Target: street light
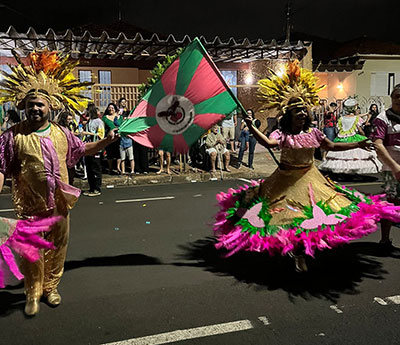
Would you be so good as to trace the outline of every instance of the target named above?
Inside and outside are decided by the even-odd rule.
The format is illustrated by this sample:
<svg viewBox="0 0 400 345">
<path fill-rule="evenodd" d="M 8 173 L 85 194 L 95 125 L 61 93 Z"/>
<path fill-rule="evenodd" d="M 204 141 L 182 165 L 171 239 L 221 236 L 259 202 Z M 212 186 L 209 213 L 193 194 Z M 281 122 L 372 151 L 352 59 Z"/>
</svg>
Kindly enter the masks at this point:
<svg viewBox="0 0 400 345">
<path fill-rule="evenodd" d="M 283 66 L 281 66 L 276 73 L 276 75 L 281 78 L 282 78 L 285 73 L 285 67 Z"/>
<path fill-rule="evenodd" d="M 244 78 L 246 79 L 244 80 L 246 85 L 252 85 L 253 83 L 253 76 L 250 74 L 246 74 L 248 75 Z"/>
</svg>

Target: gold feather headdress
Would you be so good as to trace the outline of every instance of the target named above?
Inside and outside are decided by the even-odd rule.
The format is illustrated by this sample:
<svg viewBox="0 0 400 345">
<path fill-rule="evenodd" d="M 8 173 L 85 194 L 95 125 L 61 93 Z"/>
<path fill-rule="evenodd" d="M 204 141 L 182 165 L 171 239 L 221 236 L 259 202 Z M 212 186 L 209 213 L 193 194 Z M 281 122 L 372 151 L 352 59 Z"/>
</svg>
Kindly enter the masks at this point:
<svg viewBox="0 0 400 345">
<path fill-rule="evenodd" d="M 39 97 L 45 98 L 49 103 L 52 109 L 60 109 L 65 108 L 72 111 L 81 111 L 85 109 L 91 99 L 80 94 L 89 86 L 95 84 L 91 82 L 81 82 L 75 78 L 72 72 L 79 62 L 71 60 L 68 55 L 62 56 L 57 51 L 51 51 L 46 50 L 39 52 L 33 52 L 28 55 L 29 64 L 24 64 L 19 56 L 14 52 L 13 53 L 18 63 L 17 66 L 10 66 L 11 72 L 0 71 L 3 77 L 0 81 L 0 103 L 11 102 L 15 103 L 19 109 L 23 109 L 28 96 Z"/>
<path fill-rule="evenodd" d="M 269 78 L 263 79 L 258 81 L 259 87 L 258 91 L 261 104 L 263 102 L 262 110 L 277 108 L 281 114 L 290 108 L 300 106 L 306 106 L 310 107 L 318 104 L 319 98 L 317 93 L 326 86 L 317 86 L 318 78 L 310 71 L 299 66 L 299 60 L 295 60 L 287 63 L 285 72 L 282 76 L 278 76 L 274 71 L 270 70 L 271 75 Z"/>
</svg>

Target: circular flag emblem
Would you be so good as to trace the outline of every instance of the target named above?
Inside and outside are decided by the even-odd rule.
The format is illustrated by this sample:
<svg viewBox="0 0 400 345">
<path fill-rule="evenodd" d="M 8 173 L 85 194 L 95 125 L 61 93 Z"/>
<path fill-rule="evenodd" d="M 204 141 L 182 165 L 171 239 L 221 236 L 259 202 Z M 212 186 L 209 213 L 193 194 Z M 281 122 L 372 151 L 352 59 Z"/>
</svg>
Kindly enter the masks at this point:
<svg viewBox="0 0 400 345">
<path fill-rule="evenodd" d="M 194 106 L 192 102 L 187 98 L 183 96 L 179 95 L 167 95 L 161 99 L 158 103 L 156 107 L 156 120 L 161 129 L 165 132 L 172 135 L 177 135 L 182 133 L 186 131 L 192 124 L 194 120 L 195 114 Z"/>
</svg>

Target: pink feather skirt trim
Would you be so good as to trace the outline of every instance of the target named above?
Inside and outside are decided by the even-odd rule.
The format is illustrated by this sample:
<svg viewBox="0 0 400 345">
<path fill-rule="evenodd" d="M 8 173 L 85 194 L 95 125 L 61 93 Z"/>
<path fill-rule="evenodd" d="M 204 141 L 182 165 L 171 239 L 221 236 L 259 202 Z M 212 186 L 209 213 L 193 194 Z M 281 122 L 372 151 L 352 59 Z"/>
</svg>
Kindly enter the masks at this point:
<svg viewBox="0 0 400 345">
<path fill-rule="evenodd" d="M 349 241 L 359 239 L 377 230 L 379 221 L 385 219 L 395 222 L 400 222 L 400 207 L 383 200 L 384 195 L 374 195 L 369 197 L 373 202 L 369 204 L 363 202 L 357 203 L 358 211 L 352 213 L 345 220 L 340 222 L 333 227 L 320 227 L 316 230 L 310 231 L 299 231 L 298 227 L 286 229 L 282 228 L 272 235 L 267 234 L 263 236 L 258 232 L 252 233 L 243 230 L 242 226 L 233 223 L 229 216 L 228 209 L 232 208 L 238 200 L 238 194 L 249 188 L 248 186 L 241 186 L 237 190 L 231 189 L 226 193 L 222 192 L 217 195 L 217 199 L 220 210 L 216 215 L 216 220 L 213 227 L 217 240 L 216 249 L 224 248 L 228 251 L 226 256 L 230 256 L 240 251 L 268 252 L 271 255 L 277 254 L 285 255 L 289 252 L 304 252 L 306 255 L 313 256 L 317 250 L 330 249 L 337 246 L 348 243 Z M 252 187 L 258 186 L 258 182 L 252 180 Z"/>
<path fill-rule="evenodd" d="M 40 233 L 50 231 L 52 226 L 63 217 L 57 216 L 58 217 L 38 218 L 30 220 L 16 220 L 4 218 L 0 218 L 3 227 L 8 227 L 8 235 L 1 238 L 0 245 L 0 288 L 4 288 L 6 284 L 7 269 L 19 280 L 23 279 L 23 276 L 19 269 L 18 265 L 15 258 L 15 254 L 19 255 L 32 262 L 37 261 L 40 257 L 40 249 L 53 249 L 55 248 L 53 244 L 43 239 Z"/>
</svg>

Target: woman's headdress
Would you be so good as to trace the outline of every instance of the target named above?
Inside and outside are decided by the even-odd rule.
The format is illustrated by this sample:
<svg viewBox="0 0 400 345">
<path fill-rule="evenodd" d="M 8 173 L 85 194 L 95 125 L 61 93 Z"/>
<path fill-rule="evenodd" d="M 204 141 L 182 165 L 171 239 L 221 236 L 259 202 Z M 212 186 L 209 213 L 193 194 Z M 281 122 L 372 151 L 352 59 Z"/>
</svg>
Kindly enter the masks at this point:
<svg viewBox="0 0 400 345">
<path fill-rule="evenodd" d="M 18 66 L 10 66 L 11 72 L 0 71 L 3 77 L 0 81 L 0 103 L 11 102 L 15 103 L 19 109 L 23 109 L 28 96 L 39 97 L 45 98 L 53 109 L 60 109 L 65 108 L 72 111 L 81 111 L 86 108 L 90 99 L 82 95 L 82 91 L 86 90 L 89 86 L 95 84 L 91 82 L 81 82 L 75 78 L 72 72 L 79 62 L 70 59 L 68 55 L 62 57 L 57 51 L 51 51 L 46 50 L 39 52 L 33 52 L 28 55 L 28 63 L 24 64 L 19 56 L 14 51 L 13 53 L 18 63 Z"/>
<path fill-rule="evenodd" d="M 348 97 L 343 103 L 343 109 L 345 114 L 351 114 L 351 113 L 355 114 L 356 111 L 358 106 L 358 100 L 352 97 Z"/>
<path fill-rule="evenodd" d="M 280 76 L 270 69 L 271 76 L 267 78 L 258 81 L 259 87 L 259 94 L 260 102 L 263 103 L 262 110 L 277 108 L 281 114 L 282 113 L 291 108 L 299 106 L 310 106 L 318 105 L 319 98 L 317 93 L 325 87 L 324 85 L 318 85 L 318 78 L 310 71 L 299 66 L 299 61 L 297 60 L 286 63 L 284 75 Z"/>
</svg>

